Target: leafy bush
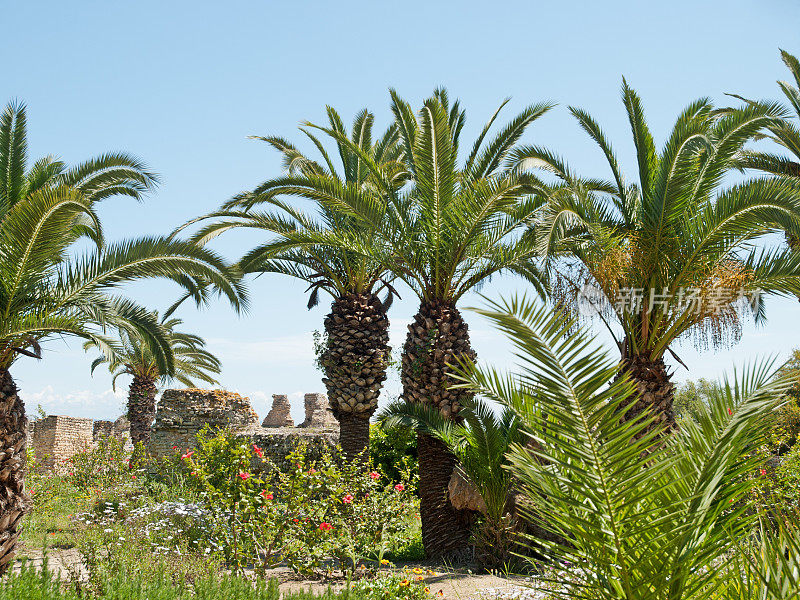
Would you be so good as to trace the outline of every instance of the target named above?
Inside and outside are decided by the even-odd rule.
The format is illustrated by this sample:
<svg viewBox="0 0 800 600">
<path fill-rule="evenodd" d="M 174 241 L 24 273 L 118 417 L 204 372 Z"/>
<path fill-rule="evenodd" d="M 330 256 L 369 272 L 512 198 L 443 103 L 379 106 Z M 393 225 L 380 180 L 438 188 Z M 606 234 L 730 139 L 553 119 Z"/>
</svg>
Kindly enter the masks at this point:
<svg viewBox="0 0 800 600">
<path fill-rule="evenodd" d="M 213 432 L 205 429 L 198 436 L 196 450 L 183 455 L 212 521 L 210 546 L 221 550 L 226 560 L 236 569 L 258 561 L 263 570 L 283 560 L 296 572 L 308 573 L 320 571 L 326 558 L 335 558 L 340 569 L 352 572 L 365 557 L 378 557 L 402 544 L 411 542 L 416 530 L 408 527 L 417 505 L 409 490 L 414 486 L 407 473 L 399 483 L 384 485 L 378 472 L 364 469 L 359 463 L 336 464 L 328 453 L 317 460 L 310 460 L 302 445 L 287 457 L 292 467 L 284 472 L 263 463 L 261 474 L 250 472 L 255 458 L 267 462 L 261 449 L 227 431 Z"/>
<path fill-rule="evenodd" d="M 417 447 L 417 436 L 415 431 L 408 429 L 401 429 L 389 431 L 381 422 L 370 424 L 369 446 L 370 456 L 377 471 L 382 474 L 384 483 L 399 483 L 407 479 L 406 474 L 410 472 L 416 472 L 418 468 Z"/>
<path fill-rule="evenodd" d="M 123 439 L 110 436 L 102 438 L 95 447 L 77 453 L 67 460 L 69 468 L 69 479 L 74 486 L 85 493 L 92 489 L 105 489 L 121 483 L 135 476 L 130 474 L 130 455 L 125 448 L 125 443 Z"/>
<path fill-rule="evenodd" d="M 674 434 L 666 435 L 652 427 L 655 416 L 647 412 L 624 423 L 619 417 L 637 391 L 627 379 L 616 379 L 619 362 L 594 346 L 594 338 L 571 320 L 544 307 L 515 299 L 480 311 L 508 335 L 521 361 L 521 375 L 503 376 L 490 369 L 471 368 L 466 377 L 473 390 L 511 406 L 532 435 L 531 444 L 512 446 L 511 467 L 532 507 L 527 516 L 556 537 L 556 541 L 532 540 L 554 565 L 571 565 L 558 575 L 566 580 L 563 596 L 611 600 L 753 598 L 784 600 L 800 597 L 800 533 L 789 519 L 778 519 L 766 525 L 769 519 L 751 499 L 762 460 L 756 450 L 764 443 L 769 416 L 780 402 L 787 383 L 773 379 L 769 365 L 750 369 L 735 383 L 724 382 Z M 732 558 L 750 566 L 743 572 Z"/>
</svg>

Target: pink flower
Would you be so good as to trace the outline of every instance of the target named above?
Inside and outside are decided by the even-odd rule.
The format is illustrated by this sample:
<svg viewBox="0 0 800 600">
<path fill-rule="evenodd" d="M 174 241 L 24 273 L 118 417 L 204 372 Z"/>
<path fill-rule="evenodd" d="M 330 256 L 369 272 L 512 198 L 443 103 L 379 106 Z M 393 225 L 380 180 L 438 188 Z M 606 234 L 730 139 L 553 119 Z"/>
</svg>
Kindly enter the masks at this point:
<svg viewBox="0 0 800 600">
<path fill-rule="evenodd" d="M 316 474 L 317 472 L 314 468 L 310 468 L 312 469 L 309 469 L 308 474 Z"/>
<path fill-rule="evenodd" d="M 134 475 L 132 475 L 131 478 L 132 480 L 136 480 L 138 478 Z"/>
<path fill-rule="evenodd" d="M 733 415 L 733 412 L 731 408 L 728 408 L 727 411 L 730 417 L 731 416 Z"/>
<path fill-rule="evenodd" d="M 190 451 L 183 454 L 181 458 L 185 460 L 189 459 L 194 453 L 194 451 Z"/>
<path fill-rule="evenodd" d="M 254 452 L 259 458 L 263 458 L 263 451 L 260 447 L 255 444 L 253 444 L 252 448 Z"/>
<path fill-rule="evenodd" d="M 404 485 L 401 483 L 399 483 L 395 485 L 394 488 L 396 491 L 404 491 Z"/>
<path fill-rule="evenodd" d="M 274 497 L 275 496 L 271 493 L 269 493 L 265 490 L 263 490 L 260 494 L 262 497 L 268 500 L 272 500 Z"/>
<path fill-rule="evenodd" d="M 192 471 L 191 474 L 192 476 L 196 476 L 197 474 L 197 472 L 196 471 Z"/>
<path fill-rule="evenodd" d="M 326 522 L 322 522 L 319 526 L 320 530 L 325 532 L 330 531 L 333 527 L 331 524 Z"/>
<path fill-rule="evenodd" d="M 251 477 L 251 474 L 247 472 L 239 472 L 238 476 L 243 480 L 245 481 Z"/>
<path fill-rule="evenodd" d="M 376 480 L 380 478 L 380 474 L 375 471 L 372 471 L 369 475 L 371 479 Z"/>
<path fill-rule="evenodd" d="M 760 475 L 762 476 L 766 475 L 766 470 L 763 468 L 761 468 L 760 471 Z"/>
<path fill-rule="evenodd" d="M 353 502 L 353 496 L 350 494 L 348 494 L 344 496 L 342 500 L 344 504 L 349 504 Z"/>
</svg>

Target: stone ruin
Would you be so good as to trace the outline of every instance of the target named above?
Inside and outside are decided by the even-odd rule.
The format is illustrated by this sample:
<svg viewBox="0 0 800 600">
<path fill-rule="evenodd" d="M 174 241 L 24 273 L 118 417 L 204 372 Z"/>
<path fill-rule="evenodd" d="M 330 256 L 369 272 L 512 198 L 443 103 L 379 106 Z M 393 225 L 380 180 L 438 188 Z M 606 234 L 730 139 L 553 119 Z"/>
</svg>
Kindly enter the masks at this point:
<svg viewBox="0 0 800 600">
<path fill-rule="evenodd" d="M 273 406 L 259 427 L 257 415 L 251 406 L 249 399 L 233 392 L 214 390 L 185 389 L 181 390 L 165 390 L 157 406 L 155 422 L 152 428 L 149 451 L 156 456 L 165 456 L 175 452 L 176 448 L 182 452 L 195 446 L 196 436 L 206 425 L 216 428 L 225 428 L 259 446 L 267 457 L 278 467 L 284 467 L 285 457 L 300 443 L 305 443 L 311 456 L 318 455 L 324 448 L 333 449 L 338 442 L 339 433 L 338 424 L 328 407 L 327 397 L 323 394 L 305 394 L 305 420 L 297 427 L 293 426 L 288 396 L 279 394 L 273 395 Z"/>
<path fill-rule="evenodd" d="M 261 426 L 248 398 L 232 392 L 217 390 L 185 389 L 181 390 L 169 389 L 163 392 L 157 406 L 156 417 L 152 428 L 149 451 L 158 457 L 174 452 L 173 447 L 183 450 L 194 447 L 196 434 L 208 424 L 213 428 L 227 428 L 259 445 L 275 465 L 282 466 L 286 455 L 294 449 L 298 443 L 306 443 L 311 454 L 318 454 L 324 448 L 332 449 L 338 442 L 338 423 L 329 410 L 326 395 L 317 393 L 305 395 L 305 421 L 295 428 L 290 412 L 291 407 L 286 395 L 274 395 L 272 407 Z M 112 421 L 54 415 L 30 421 L 26 432 L 28 452 L 34 451 L 39 469 L 59 471 L 74 454 L 95 446 L 105 437 L 124 438 L 128 450 L 132 449 L 128 420 L 124 416 Z"/>
<path fill-rule="evenodd" d="M 126 417 L 121 417 L 116 421 L 95 421 L 91 419 L 57 415 L 52 415 L 29 422 L 26 432 L 28 452 L 33 452 L 36 458 L 37 468 L 44 471 L 54 470 L 59 471 L 66 469 L 66 463 L 74 455 L 97 445 L 103 437 L 111 436 L 126 439 L 126 448 L 131 449 L 129 429 Z"/>
</svg>

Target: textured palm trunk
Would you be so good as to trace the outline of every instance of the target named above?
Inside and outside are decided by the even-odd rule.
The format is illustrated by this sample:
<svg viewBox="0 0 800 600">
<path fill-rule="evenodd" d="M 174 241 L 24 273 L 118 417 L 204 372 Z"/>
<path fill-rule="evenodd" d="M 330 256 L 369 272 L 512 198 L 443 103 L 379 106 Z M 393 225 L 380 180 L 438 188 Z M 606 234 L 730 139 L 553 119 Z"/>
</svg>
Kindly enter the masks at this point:
<svg viewBox="0 0 800 600">
<path fill-rule="evenodd" d="M 128 405 L 128 417 L 130 424 L 131 441 L 134 445 L 140 443 L 147 445 L 150 439 L 151 426 L 155 417 L 155 399 L 157 392 L 157 388 L 153 380 L 147 377 L 135 376 L 129 388 Z"/>
<path fill-rule="evenodd" d="M 18 390 L 12 377 L 7 369 L 0 369 L 0 443 L 2 447 L 0 451 L 0 576 L 8 570 L 15 555 L 21 530 L 20 522 L 28 507 L 28 499 L 25 489 L 24 479 L 26 466 L 26 430 L 27 420 L 23 401 L 18 395 Z"/>
<path fill-rule="evenodd" d="M 676 425 L 673 407 L 674 393 L 674 384 L 662 358 L 655 360 L 642 356 L 634 356 L 622 360 L 620 371 L 620 375 L 625 374 L 634 382 L 637 388 L 637 396 L 625 409 L 624 421 L 631 420 L 637 418 L 649 407 L 657 417 L 657 421 L 653 426 L 661 428 L 668 432 L 674 430 Z"/>
<path fill-rule="evenodd" d="M 332 303 L 331 312 L 326 318 L 324 324 L 328 339 L 326 349 L 321 357 L 321 361 L 325 375 L 324 379 L 332 412 L 340 425 L 340 444 L 345 457 L 350 461 L 359 457 L 364 461 L 368 460 L 369 444 L 369 420 L 377 409 L 379 397 L 386 374 L 390 352 L 388 331 L 389 323 L 382 302 L 375 294 L 347 294 L 338 298 Z"/>
<path fill-rule="evenodd" d="M 406 402 L 416 402 L 435 408 L 446 418 L 456 419 L 463 404 L 472 395 L 462 389 L 450 389 L 451 380 L 448 376 L 461 360 L 475 361 L 476 354 L 470 345 L 468 327 L 453 303 L 427 302 L 422 304 L 409 329 L 402 357 L 402 373 L 403 397 Z M 442 443 L 422 433 L 418 437 L 420 503 L 423 543 L 428 557 L 451 557 L 469 546 L 470 516 L 468 512 L 454 509 L 448 498 L 448 486 L 456 460 Z"/>
</svg>

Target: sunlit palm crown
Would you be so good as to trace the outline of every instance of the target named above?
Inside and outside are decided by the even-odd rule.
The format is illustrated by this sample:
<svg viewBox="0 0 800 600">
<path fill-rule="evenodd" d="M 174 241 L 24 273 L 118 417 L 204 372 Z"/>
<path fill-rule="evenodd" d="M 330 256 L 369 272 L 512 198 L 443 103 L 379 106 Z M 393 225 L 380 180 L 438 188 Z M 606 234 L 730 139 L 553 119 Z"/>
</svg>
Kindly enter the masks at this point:
<svg viewBox="0 0 800 600">
<path fill-rule="evenodd" d="M 186 287 L 195 288 L 202 282 L 210 283 L 229 297 L 236 306 L 240 306 L 242 290 L 233 271 L 217 256 L 190 243 L 151 237 L 105 245 L 100 222 L 95 210 L 96 203 L 111 196 L 124 195 L 138 199 L 155 184 L 155 178 L 136 158 L 123 154 L 105 154 L 71 168 L 51 156 L 40 159 L 27 170 L 26 115 L 24 105 L 9 104 L 0 118 L 0 367 L 6 368 L 21 354 L 39 357 L 41 340 L 55 334 L 72 334 L 93 340 L 110 353 L 112 342 L 102 334 L 106 328 L 120 327 L 136 331 L 152 345 L 159 360 L 166 369 L 172 358 L 161 326 L 151 313 L 124 298 L 110 293 L 122 283 L 145 277 L 167 277 Z M 84 237 L 93 247 L 79 255 L 69 252 Z"/>
<path fill-rule="evenodd" d="M 782 294 L 800 292 L 800 260 L 785 248 L 764 248 L 755 241 L 772 231 L 796 231 L 800 222 L 800 195 L 797 185 L 783 178 L 758 178 L 723 186 L 723 179 L 736 167 L 744 145 L 775 120 L 781 109 L 773 104 L 753 103 L 740 110 L 717 113 L 706 98 L 692 103 L 680 114 L 662 150 L 657 150 L 638 95 L 624 82 L 621 95 L 630 121 L 638 166 L 636 181 L 626 179 L 608 140 L 595 120 L 580 108 L 569 110 L 604 153 L 614 179 L 609 182 L 580 179 L 562 160 L 537 147 L 526 147 L 515 152 L 516 169 L 542 168 L 554 173 L 560 182 L 547 188 L 547 205 L 536 228 L 539 247 L 552 273 L 557 301 L 568 308 L 577 309 L 581 287 L 589 285 L 601 292 L 595 312 L 611 329 L 612 319 L 622 325 L 624 340 L 619 341 L 624 354 L 660 358 L 675 339 L 684 334 L 695 334 L 697 342 L 721 344 L 738 337 L 742 313 L 753 312 L 757 320 L 764 317 L 761 291 Z M 631 290 L 641 290 L 642 306 L 635 309 L 619 300 Z M 699 302 L 689 302 L 693 294 L 699 295 Z"/>
<path fill-rule="evenodd" d="M 147 342 L 133 332 L 122 330 L 112 355 L 104 354 L 94 360 L 91 367 L 92 371 L 102 364 L 107 364 L 109 372 L 113 373 L 112 386 L 114 386 L 118 377 L 122 375 L 130 375 L 155 382 L 166 383 L 172 379 L 190 387 L 198 380 L 211 384 L 218 383 L 212 375 L 220 373 L 221 365 L 218 359 L 204 348 L 205 344 L 204 340 L 196 335 L 175 331 L 182 324 L 182 320 L 165 315 L 159 322 L 172 351 L 173 359 L 172 369 L 165 370 Z M 86 342 L 84 348 L 88 350 L 97 346 L 92 340 Z"/>
<path fill-rule="evenodd" d="M 409 104 L 392 91 L 392 108 L 408 184 L 398 188 L 394 171 L 387 172 L 367 157 L 363 158 L 377 185 L 379 198 L 338 194 L 325 200 L 339 210 L 355 215 L 380 228 L 385 242 L 383 261 L 425 301 L 440 300 L 453 302 L 500 271 L 513 272 L 525 278 L 541 289 L 542 282 L 533 262 L 535 251 L 532 236 L 518 235 L 524 225 L 530 222 L 538 204 L 527 196 L 539 182 L 530 175 L 511 172 L 505 168 L 508 155 L 528 126 L 551 108 L 551 104 L 538 104 L 526 108 L 485 144 L 487 136 L 505 102 L 485 125 L 462 167 L 458 163 L 460 134 L 465 122 L 465 114 L 457 101 L 451 107 L 445 90 L 437 90 L 416 115 Z"/>
<path fill-rule="evenodd" d="M 380 220 L 366 221 L 338 209 L 343 199 L 358 205 L 382 204 L 383 200 L 381 184 L 386 183 L 395 190 L 405 182 L 404 166 L 398 160 L 401 154 L 395 129 L 390 127 L 375 141 L 372 137 L 374 116 L 364 109 L 357 115 L 349 136 L 339 114 L 333 108 L 327 107 L 329 126 L 322 128 L 309 123 L 299 129 L 313 144 L 321 156 L 321 161 L 310 159 L 287 140 L 277 137 L 257 137 L 282 153 L 286 175 L 263 182 L 252 191 L 238 195 L 220 211 L 198 220 L 213 219 L 212 223 L 203 227 L 193 239 L 203 243 L 232 228 L 249 228 L 273 234 L 269 241 L 254 248 L 241 259 L 240 267 L 244 273 L 279 273 L 296 277 L 310 283 L 309 308 L 317 303 L 319 289 L 337 297 L 350 293 L 372 293 L 389 284 L 384 278 L 386 268 L 376 257 L 375 249 L 382 224 Z M 341 163 L 338 169 L 320 137 L 314 131 L 322 131 L 333 143 Z M 281 197 L 298 197 L 311 201 L 314 210 L 308 213 Z M 265 204 L 270 210 L 255 209 Z"/>
</svg>

